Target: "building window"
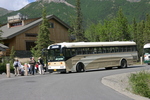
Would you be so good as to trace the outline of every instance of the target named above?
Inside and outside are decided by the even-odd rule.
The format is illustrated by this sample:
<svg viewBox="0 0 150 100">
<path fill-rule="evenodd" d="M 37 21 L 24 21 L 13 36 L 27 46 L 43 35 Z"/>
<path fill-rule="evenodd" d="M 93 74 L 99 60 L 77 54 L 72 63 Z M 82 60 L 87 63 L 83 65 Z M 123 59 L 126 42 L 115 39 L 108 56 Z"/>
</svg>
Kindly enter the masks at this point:
<svg viewBox="0 0 150 100">
<path fill-rule="evenodd" d="M 37 37 L 38 34 L 34 33 L 26 33 L 26 35 L 25 33 L 26 37 Z"/>
<path fill-rule="evenodd" d="M 22 22 L 18 22 L 16 23 L 12 23 L 11 22 L 10 27 L 21 26 L 22 24 Z"/>
<path fill-rule="evenodd" d="M 36 43 L 35 45 L 35 41 L 26 41 L 26 50 L 31 50 L 31 48 L 35 47 Z"/>
<path fill-rule="evenodd" d="M 49 24 L 49 28 L 54 28 L 54 23 L 50 22 Z"/>
</svg>

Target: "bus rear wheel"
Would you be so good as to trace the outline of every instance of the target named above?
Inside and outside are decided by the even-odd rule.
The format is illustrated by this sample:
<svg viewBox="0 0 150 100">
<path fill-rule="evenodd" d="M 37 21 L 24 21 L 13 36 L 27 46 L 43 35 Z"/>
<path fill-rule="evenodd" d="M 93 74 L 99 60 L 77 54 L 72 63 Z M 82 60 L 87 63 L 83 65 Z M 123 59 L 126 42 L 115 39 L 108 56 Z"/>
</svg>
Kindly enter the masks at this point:
<svg viewBox="0 0 150 100">
<path fill-rule="evenodd" d="M 124 58 L 121 62 L 121 63 L 119 67 L 120 68 L 126 68 L 127 66 L 127 62 Z"/>
<path fill-rule="evenodd" d="M 84 72 L 85 71 L 84 66 L 84 64 L 82 63 L 78 63 L 76 66 L 76 71 L 79 72 Z"/>
</svg>

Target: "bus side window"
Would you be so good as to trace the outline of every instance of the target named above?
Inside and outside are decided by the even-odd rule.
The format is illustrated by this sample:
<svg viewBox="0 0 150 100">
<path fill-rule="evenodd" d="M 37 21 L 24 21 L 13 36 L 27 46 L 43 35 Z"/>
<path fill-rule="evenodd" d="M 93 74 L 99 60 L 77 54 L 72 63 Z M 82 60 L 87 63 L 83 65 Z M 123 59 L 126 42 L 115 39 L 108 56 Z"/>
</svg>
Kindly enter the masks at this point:
<svg viewBox="0 0 150 100">
<path fill-rule="evenodd" d="M 105 53 L 105 48 L 103 47 L 102 49 L 102 53 Z"/>
<path fill-rule="evenodd" d="M 92 53 L 97 54 L 97 48 L 93 48 L 93 49 L 94 52 Z"/>
<path fill-rule="evenodd" d="M 76 55 L 76 50 L 75 49 L 71 49 L 71 55 L 74 56 Z"/>
<path fill-rule="evenodd" d="M 78 55 L 82 54 L 81 51 L 82 53 L 81 48 L 77 48 L 77 53 Z"/>
<path fill-rule="evenodd" d="M 116 47 L 116 52 L 119 52 L 119 47 Z"/>
<path fill-rule="evenodd" d="M 131 51 L 131 46 L 129 46 L 128 48 L 127 46 L 127 51 Z"/>
<path fill-rule="evenodd" d="M 83 54 L 87 54 L 87 48 L 83 48 L 83 50 L 82 48 L 83 52 L 82 50 Z"/>
<path fill-rule="evenodd" d="M 133 46 L 133 51 L 136 51 L 136 46 Z"/>
<path fill-rule="evenodd" d="M 98 53 L 102 53 L 102 48 L 100 46 L 98 49 Z"/>
<path fill-rule="evenodd" d="M 114 47 L 110 47 L 110 52 L 113 53 L 114 53 Z"/>
</svg>

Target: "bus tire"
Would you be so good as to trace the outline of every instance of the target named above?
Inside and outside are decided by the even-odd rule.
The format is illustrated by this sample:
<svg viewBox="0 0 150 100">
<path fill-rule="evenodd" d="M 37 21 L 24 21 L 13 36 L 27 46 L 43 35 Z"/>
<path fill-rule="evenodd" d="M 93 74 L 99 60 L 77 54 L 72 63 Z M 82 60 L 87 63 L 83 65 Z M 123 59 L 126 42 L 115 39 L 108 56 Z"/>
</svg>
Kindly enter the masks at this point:
<svg viewBox="0 0 150 100">
<path fill-rule="evenodd" d="M 78 63 L 76 66 L 76 71 L 79 72 L 84 72 L 85 71 L 84 66 L 84 64 L 82 63 Z"/>
<path fill-rule="evenodd" d="M 119 68 L 126 68 L 127 66 L 127 61 L 124 59 L 122 59 L 120 64 Z"/>
</svg>

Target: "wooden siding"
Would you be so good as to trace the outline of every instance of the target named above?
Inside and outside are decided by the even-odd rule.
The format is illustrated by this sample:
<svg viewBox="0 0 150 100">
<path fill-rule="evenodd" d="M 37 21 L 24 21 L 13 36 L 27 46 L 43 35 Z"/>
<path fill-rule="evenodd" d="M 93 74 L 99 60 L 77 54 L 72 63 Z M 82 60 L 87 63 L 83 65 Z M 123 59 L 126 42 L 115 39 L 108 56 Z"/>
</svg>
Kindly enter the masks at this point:
<svg viewBox="0 0 150 100">
<path fill-rule="evenodd" d="M 15 37 L 11 39 L 7 39 L 3 41 L 5 45 L 6 44 L 10 44 L 8 45 L 9 49 L 7 51 L 9 54 L 12 47 L 13 46 L 14 46 L 14 50 L 26 50 L 26 41 L 36 41 L 37 37 L 27 37 L 26 34 L 38 34 L 39 29 L 39 25 L 38 25 L 34 27 L 33 28 L 26 31 L 22 33 L 21 33 Z M 50 40 L 58 43 L 59 42 L 69 42 L 70 40 L 69 41 L 69 36 L 68 29 L 64 26 L 54 19 L 51 19 L 48 21 L 54 24 L 54 28 L 49 28 L 50 32 Z M 29 23 L 30 22 L 28 21 L 25 23 Z M 32 20 L 31 20 L 30 21 L 34 21 Z"/>
</svg>

